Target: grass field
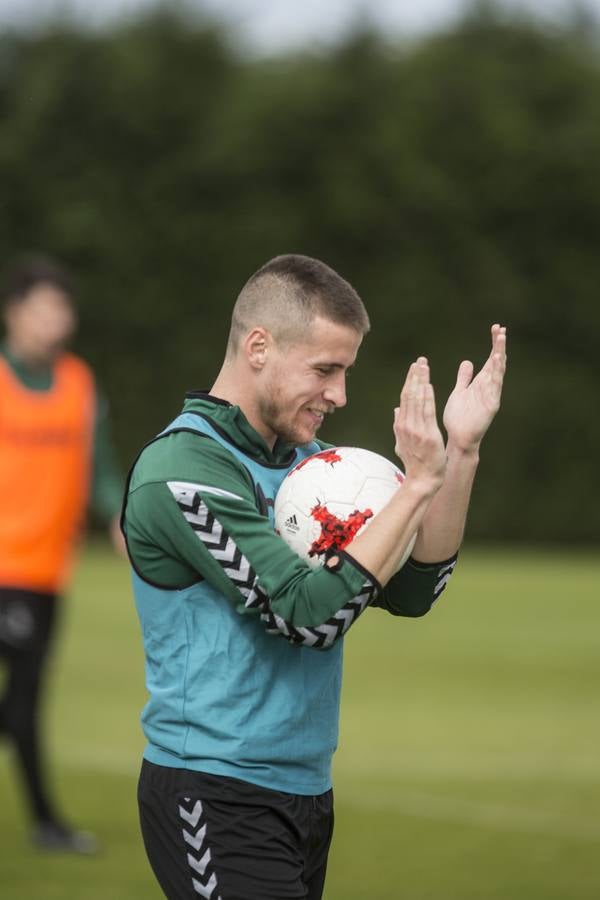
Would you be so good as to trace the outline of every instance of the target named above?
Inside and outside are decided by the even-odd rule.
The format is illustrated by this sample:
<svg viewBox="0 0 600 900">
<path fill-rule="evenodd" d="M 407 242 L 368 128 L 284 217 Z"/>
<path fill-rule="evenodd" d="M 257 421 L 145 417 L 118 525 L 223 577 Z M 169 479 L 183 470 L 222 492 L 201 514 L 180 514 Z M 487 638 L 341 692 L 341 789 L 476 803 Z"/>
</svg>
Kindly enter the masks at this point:
<svg viewBox="0 0 600 900">
<path fill-rule="evenodd" d="M 591 556 L 538 552 L 478 551 L 467 548 L 448 589 L 431 615 L 419 620 L 394 619 L 377 610 L 367 613 L 346 640 L 346 664 L 340 749 L 335 768 L 337 822 L 325 900 L 596 900 L 600 895 L 600 724 L 596 706 L 600 685 L 600 562 Z M 28 848 L 26 823 L 11 776 L 7 750 L 0 751 L 0 896 L 5 900 L 149 900 L 160 897 L 143 854 L 136 821 L 135 790 L 142 739 L 137 720 L 144 698 L 141 650 L 126 567 L 100 546 L 91 546 L 83 557 L 66 612 L 52 680 L 48 722 L 53 767 L 66 809 L 78 823 L 96 832 L 104 850 L 94 859 L 43 857 Z"/>
</svg>

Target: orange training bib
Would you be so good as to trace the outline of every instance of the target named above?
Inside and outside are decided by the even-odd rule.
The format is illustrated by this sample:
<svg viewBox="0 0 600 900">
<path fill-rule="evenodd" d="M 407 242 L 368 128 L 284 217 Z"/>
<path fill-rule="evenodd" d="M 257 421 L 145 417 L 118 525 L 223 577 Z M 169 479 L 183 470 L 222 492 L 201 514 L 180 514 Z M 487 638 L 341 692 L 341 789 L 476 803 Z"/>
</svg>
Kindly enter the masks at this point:
<svg viewBox="0 0 600 900">
<path fill-rule="evenodd" d="M 82 523 L 89 490 L 95 414 L 95 392 L 92 374 L 87 365 L 75 356 L 66 353 L 55 363 L 53 386 L 46 392 L 32 391 L 21 384 L 6 361 L 0 356 L 0 586 L 55 592 L 62 589 L 69 575 L 76 542 Z"/>
</svg>

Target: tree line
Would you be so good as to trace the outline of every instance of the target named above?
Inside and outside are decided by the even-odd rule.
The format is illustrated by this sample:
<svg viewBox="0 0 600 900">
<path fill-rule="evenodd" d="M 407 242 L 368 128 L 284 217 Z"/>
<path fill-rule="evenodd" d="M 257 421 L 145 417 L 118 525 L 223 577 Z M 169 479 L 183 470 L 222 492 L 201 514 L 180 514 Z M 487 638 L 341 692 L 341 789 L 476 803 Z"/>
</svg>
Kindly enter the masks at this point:
<svg viewBox="0 0 600 900">
<path fill-rule="evenodd" d="M 210 386 L 221 360 L 232 302 L 245 279 L 268 258 L 282 252 L 301 252 L 324 259 L 353 283 L 367 304 L 373 325 L 349 384 L 350 405 L 336 414 L 323 437 L 392 454 L 391 416 L 408 363 L 420 353 L 430 358 L 439 407 L 451 388 L 460 359 L 472 358 L 479 366 L 489 351 L 489 325 L 499 320 L 509 328 L 510 360 L 503 408 L 484 445 L 469 527 L 470 537 L 497 540 L 591 543 L 599 536 L 600 513 L 595 490 L 600 428 L 597 417 L 600 251 L 600 73 L 597 49 L 584 30 L 566 26 L 549 31 L 532 22 L 506 18 L 487 5 L 475 8 L 455 27 L 411 45 L 393 46 L 364 26 L 324 53 L 301 52 L 269 59 L 249 59 L 236 50 L 222 28 L 162 9 L 94 33 L 63 21 L 36 32 L 6 31 L 0 36 L 0 236 L 3 263 L 31 248 L 55 254 L 77 274 L 81 312 L 79 349 L 92 362 L 111 404 L 115 437 L 123 464 L 178 411 L 185 389 Z"/>
</svg>

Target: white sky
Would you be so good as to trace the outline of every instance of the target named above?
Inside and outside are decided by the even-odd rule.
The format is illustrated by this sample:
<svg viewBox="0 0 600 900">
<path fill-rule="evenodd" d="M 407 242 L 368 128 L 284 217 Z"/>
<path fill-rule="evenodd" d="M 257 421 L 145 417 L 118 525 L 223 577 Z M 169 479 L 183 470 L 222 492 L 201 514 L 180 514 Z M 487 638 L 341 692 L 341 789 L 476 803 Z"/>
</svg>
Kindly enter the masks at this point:
<svg viewBox="0 0 600 900">
<path fill-rule="evenodd" d="M 387 34 L 412 36 L 452 22 L 464 8 L 465 0 L 187 0 L 188 6 L 203 9 L 232 24 L 243 42 L 260 51 L 275 52 L 313 42 L 327 43 L 342 35 L 362 16 L 378 24 Z M 131 14 L 152 4 L 152 0 L 0 0 L 0 27 L 9 24 L 40 21 L 56 11 L 73 11 L 81 21 L 92 25 L 120 15 Z M 501 0 L 506 8 L 530 10 L 552 22 L 560 19 L 572 9 L 575 0 Z M 586 0 L 586 6 L 600 16 L 600 0 Z"/>
</svg>

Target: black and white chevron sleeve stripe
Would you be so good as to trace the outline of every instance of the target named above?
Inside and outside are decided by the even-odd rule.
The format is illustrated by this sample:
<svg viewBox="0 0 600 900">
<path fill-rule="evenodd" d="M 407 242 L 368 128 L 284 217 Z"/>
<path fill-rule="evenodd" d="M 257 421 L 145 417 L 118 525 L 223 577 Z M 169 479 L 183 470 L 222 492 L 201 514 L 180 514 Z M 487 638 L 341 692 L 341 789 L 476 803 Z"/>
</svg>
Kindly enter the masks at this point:
<svg viewBox="0 0 600 900">
<path fill-rule="evenodd" d="M 202 499 L 202 493 L 216 494 L 236 500 L 243 499 L 232 493 L 211 487 L 183 482 L 166 482 L 185 519 L 209 552 L 220 564 L 224 572 L 244 597 L 245 606 L 249 609 L 256 609 L 268 633 L 284 637 L 291 643 L 318 649 L 329 649 L 337 639 L 343 636 L 364 610 L 375 598 L 378 589 L 369 582 L 365 583 L 361 593 L 348 602 L 329 619 L 321 625 L 314 627 L 296 627 L 272 611 L 269 597 L 263 592 L 258 583 L 258 578 L 249 561 L 243 554 Z"/>
<path fill-rule="evenodd" d="M 348 602 L 322 625 L 315 627 L 295 627 L 273 612 L 267 604 L 267 610 L 261 614 L 261 619 L 264 623 L 268 634 L 280 634 L 292 643 L 306 646 L 316 649 L 329 649 L 338 639 L 344 635 L 370 603 L 376 598 L 376 588 L 366 581 L 360 594 Z"/>
</svg>

